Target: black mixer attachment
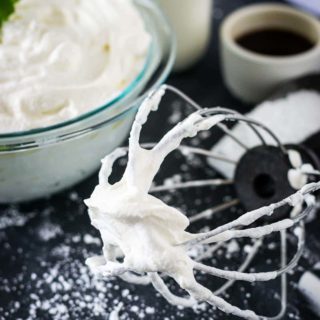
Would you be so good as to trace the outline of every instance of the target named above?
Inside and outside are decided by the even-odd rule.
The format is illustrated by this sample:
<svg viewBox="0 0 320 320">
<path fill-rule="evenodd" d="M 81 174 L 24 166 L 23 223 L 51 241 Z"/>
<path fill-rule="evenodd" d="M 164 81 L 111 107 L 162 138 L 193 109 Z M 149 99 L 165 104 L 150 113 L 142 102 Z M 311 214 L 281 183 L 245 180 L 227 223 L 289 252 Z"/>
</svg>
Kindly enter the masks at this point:
<svg viewBox="0 0 320 320">
<path fill-rule="evenodd" d="M 288 178 L 288 172 L 292 167 L 287 154 L 281 149 L 275 146 L 267 145 L 261 145 L 248 150 L 241 158 L 236 167 L 234 182 L 236 191 L 240 201 L 246 210 L 250 211 L 279 201 L 284 198 L 289 196 L 296 191 L 291 185 Z M 315 169 L 319 169 L 319 159 L 313 151 L 301 145 L 286 145 L 284 149 L 298 151 L 304 163 L 310 163 Z M 282 219 L 289 213 L 289 208 L 283 207 L 277 211 L 275 215 L 266 218 L 267 221 L 272 221 Z M 311 175 L 307 177 L 309 182 L 315 181 L 315 177 Z"/>
</svg>

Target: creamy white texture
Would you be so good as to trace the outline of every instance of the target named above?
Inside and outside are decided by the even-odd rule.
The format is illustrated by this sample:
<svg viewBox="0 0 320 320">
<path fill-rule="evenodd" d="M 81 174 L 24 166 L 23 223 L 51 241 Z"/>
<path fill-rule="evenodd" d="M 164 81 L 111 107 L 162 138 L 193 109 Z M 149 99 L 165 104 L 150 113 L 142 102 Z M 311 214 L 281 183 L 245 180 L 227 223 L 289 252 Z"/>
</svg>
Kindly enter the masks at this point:
<svg viewBox="0 0 320 320">
<path fill-rule="evenodd" d="M 144 66 L 150 43 L 150 37 L 145 28 L 143 20 L 131 0 L 21 0 L 17 3 L 14 15 L 3 25 L 0 48 L 0 132 L 9 132 L 47 126 L 70 119 L 102 105 L 117 95 L 135 79 Z"/>
<path fill-rule="evenodd" d="M 178 147 L 184 138 L 195 136 L 199 131 L 207 130 L 224 120 L 226 116 L 218 114 L 206 118 L 196 112 L 174 127 L 150 150 L 142 148 L 139 142 L 141 130 L 147 119 L 150 112 L 157 109 L 164 91 L 161 89 L 146 99 L 140 108 L 132 127 L 129 142 L 128 164 L 121 180 L 113 184 L 108 181 L 115 161 L 126 154 L 126 149 L 117 149 L 103 159 L 99 177 L 99 182 L 91 196 L 85 203 L 89 208 L 89 213 L 92 224 L 99 230 L 103 241 L 103 255 L 89 258 L 86 263 L 94 273 L 103 277 L 120 276 L 125 280 L 137 284 L 147 284 L 151 282 L 155 289 L 163 295 L 170 303 L 187 307 L 193 307 L 197 301 L 204 301 L 224 311 L 247 319 L 258 320 L 263 318 L 248 310 L 242 310 L 230 304 L 196 281 L 194 274 L 195 269 L 227 280 L 266 281 L 276 278 L 281 274 L 282 270 L 259 273 L 247 273 L 224 270 L 209 266 L 191 259 L 188 249 L 201 243 L 220 243 L 235 238 L 246 237 L 257 238 L 292 227 L 295 222 L 291 219 L 285 219 L 266 226 L 245 228 L 264 216 L 271 215 L 278 208 L 285 205 L 295 206 L 304 200 L 306 194 L 320 188 L 320 183 L 307 185 L 295 194 L 277 203 L 246 213 L 237 219 L 208 232 L 200 234 L 192 234 L 186 231 L 190 220 L 181 212 L 149 194 L 152 182 L 166 156 Z M 188 293 L 190 297 L 179 297 L 170 292 L 158 272 L 163 273 L 171 277 Z M 292 263 L 287 269 L 291 269 L 296 264 Z M 117 258 L 123 258 L 121 263 Z"/>
</svg>

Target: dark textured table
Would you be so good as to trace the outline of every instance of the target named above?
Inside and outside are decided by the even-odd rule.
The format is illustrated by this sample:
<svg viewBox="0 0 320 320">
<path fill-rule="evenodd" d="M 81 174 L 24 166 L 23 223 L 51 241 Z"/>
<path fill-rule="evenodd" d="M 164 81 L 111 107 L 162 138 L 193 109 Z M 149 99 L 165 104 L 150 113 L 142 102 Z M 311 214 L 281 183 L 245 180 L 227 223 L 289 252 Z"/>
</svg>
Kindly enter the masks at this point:
<svg viewBox="0 0 320 320">
<path fill-rule="evenodd" d="M 91 227 L 83 201 L 92 191 L 97 182 L 97 173 L 93 176 L 75 187 L 50 198 L 31 203 L 12 206 L 0 206 L 0 319 L 35 319 L 39 320 L 54 319 L 60 320 L 69 319 L 108 319 L 110 312 L 122 302 L 121 319 L 234 319 L 211 307 L 203 304 L 196 310 L 178 308 L 171 306 L 155 292 L 151 286 L 141 287 L 133 286 L 116 279 L 106 281 L 93 279 L 84 263 L 87 257 L 101 253 L 101 244 L 97 231 Z M 254 2 L 247 0 L 228 1 L 220 0 L 215 2 L 213 35 L 210 48 L 205 58 L 196 66 L 187 72 L 171 76 L 167 81 L 183 90 L 203 106 L 222 106 L 236 109 L 242 112 L 250 110 L 250 106 L 241 103 L 229 94 L 223 83 L 219 66 L 217 29 L 224 16 L 236 8 Z M 295 273 L 289 275 L 288 308 L 284 319 L 317 319 L 308 309 L 297 290 L 296 284 L 301 274 L 320 260 L 320 221 L 316 220 L 307 226 L 307 248 Z M 279 311 L 279 280 L 266 283 L 251 284 L 239 282 L 228 290 L 224 298 L 242 308 L 250 308 L 260 314 L 272 316 Z M 189 214 L 229 199 L 235 195 L 232 187 L 224 187 L 167 194 L 160 194 L 163 200 L 180 208 Z M 152 116 L 143 133 L 146 141 L 155 141 L 173 124 L 189 111 L 182 103 L 172 98 L 157 114 Z M 217 173 L 202 160 L 197 158 L 192 164 L 186 165 L 181 155 L 174 154 L 167 160 L 161 173 L 157 178 L 158 183 L 180 171 L 182 179 L 217 177 Z M 250 271 L 270 270 L 279 266 L 279 236 L 273 236 L 266 239 L 265 245 L 251 265 Z M 239 241 L 241 250 L 226 246 L 217 251 L 209 262 L 214 265 L 233 269 L 242 261 L 246 251 L 252 245 L 249 240 Z M 239 214 L 242 208 L 233 208 L 217 215 L 207 223 L 209 227 L 214 227 Z M 200 275 L 198 280 L 213 289 L 220 285 L 223 281 Z M 204 145 L 210 146 L 219 136 L 212 134 L 204 139 Z M 289 240 L 289 253 L 292 254 L 295 243 Z M 198 231 L 206 226 L 199 224 L 191 228 Z M 168 282 L 173 291 L 179 291 L 172 282 Z"/>
</svg>

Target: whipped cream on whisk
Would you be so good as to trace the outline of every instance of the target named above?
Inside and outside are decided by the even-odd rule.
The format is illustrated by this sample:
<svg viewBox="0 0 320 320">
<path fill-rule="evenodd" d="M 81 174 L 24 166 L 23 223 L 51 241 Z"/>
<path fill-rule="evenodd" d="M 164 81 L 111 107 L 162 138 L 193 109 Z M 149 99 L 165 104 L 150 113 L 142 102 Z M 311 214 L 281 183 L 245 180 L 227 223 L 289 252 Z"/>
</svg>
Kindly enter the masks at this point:
<svg viewBox="0 0 320 320">
<path fill-rule="evenodd" d="M 205 120 L 198 114 L 193 114 L 180 125 L 171 130 L 156 147 L 151 150 L 143 149 L 139 144 L 139 138 L 142 125 L 146 122 L 149 112 L 157 108 L 164 91 L 159 89 L 150 99 L 146 99 L 141 107 L 131 130 L 128 165 L 122 179 L 114 185 L 109 184 L 108 178 L 111 173 L 113 163 L 127 152 L 123 149 L 117 149 L 103 160 L 99 176 L 99 184 L 89 199 L 84 202 L 88 206 L 92 224 L 100 231 L 105 247 L 104 253 L 107 260 L 114 260 L 110 254 L 112 246 L 121 250 L 125 257 L 125 264 L 142 272 L 146 272 L 162 270 L 163 272 L 176 268 L 180 259 L 183 264 L 189 260 L 184 249 L 174 246 L 195 237 L 185 231 L 189 224 L 188 218 L 178 210 L 166 204 L 149 193 L 150 188 L 154 177 L 158 171 L 166 155 L 177 147 L 183 138 L 194 136 L 200 130 L 205 130 L 223 119 L 221 115 Z M 99 272 L 101 259 L 89 259 L 89 264 L 95 272 Z"/>
<path fill-rule="evenodd" d="M 279 270 L 255 273 L 225 270 L 210 266 L 193 259 L 189 253 L 189 249 L 200 244 L 219 243 L 242 237 L 261 238 L 274 232 L 282 231 L 295 226 L 302 214 L 258 227 L 250 225 L 265 216 L 273 214 L 276 209 L 286 205 L 295 206 L 302 203 L 308 194 L 320 188 L 320 182 L 306 185 L 293 195 L 278 202 L 244 214 L 236 219 L 205 233 L 193 234 L 186 231 L 190 221 L 183 213 L 150 194 L 152 182 L 166 156 L 178 148 L 184 138 L 193 137 L 200 131 L 208 130 L 226 119 L 226 114 L 216 113 L 207 117 L 199 111 L 192 114 L 173 128 L 151 149 L 144 149 L 139 142 L 142 126 L 146 123 L 149 113 L 157 109 L 164 92 L 163 87 L 150 95 L 142 104 L 131 129 L 128 151 L 128 164 L 121 180 L 111 185 L 109 181 L 114 163 L 127 153 L 125 148 L 117 149 L 103 159 L 99 177 L 99 182 L 90 198 L 85 201 L 89 209 L 89 215 L 93 226 L 99 230 L 103 243 L 103 254 L 89 258 L 86 262 L 93 273 L 103 277 L 119 276 L 124 280 L 132 283 L 145 285 L 149 283 L 171 304 L 192 307 L 198 302 L 204 301 L 228 313 L 251 320 L 268 319 L 272 318 L 263 317 L 250 310 L 244 310 L 232 305 L 211 291 L 196 280 L 194 273 L 199 271 L 231 281 L 239 280 L 248 281 L 268 281 L 276 278 L 294 267 L 297 261 L 293 260 Z M 180 297 L 171 292 L 164 282 L 159 273 L 162 273 L 174 279 L 178 285 L 188 293 L 188 297 Z M 297 229 L 298 248 L 303 241 L 303 232 Z"/>
<path fill-rule="evenodd" d="M 24 130 L 51 125 L 73 118 L 101 105 L 116 96 L 136 78 L 144 66 L 150 42 L 150 36 L 147 32 L 142 18 L 131 0 L 21 0 L 17 2 L 15 12 L 2 27 L 0 50 L 0 133 Z"/>
</svg>

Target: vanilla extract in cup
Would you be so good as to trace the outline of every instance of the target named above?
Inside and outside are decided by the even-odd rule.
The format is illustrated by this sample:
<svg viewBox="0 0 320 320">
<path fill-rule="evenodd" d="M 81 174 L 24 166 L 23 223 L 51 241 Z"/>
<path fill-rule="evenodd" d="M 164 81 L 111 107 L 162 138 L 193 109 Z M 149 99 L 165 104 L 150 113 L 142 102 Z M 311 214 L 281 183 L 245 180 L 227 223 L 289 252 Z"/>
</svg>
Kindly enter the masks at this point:
<svg viewBox="0 0 320 320">
<path fill-rule="evenodd" d="M 258 103 L 269 96 L 283 83 L 310 73 L 320 72 L 320 22 L 311 15 L 286 5 L 268 3 L 261 3 L 243 7 L 233 12 L 224 20 L 220 29 L 220 52 L 223 76 L 226 86 L 234 96 L 248 103 Z"/>
<path fill-rule="evenodd" d="M 299 33 L 284 29 L 270 28 L 265 29 L 255 30 L 243 34 L 239 36 L 235 39 L 237 44 L 246 49 L 254 52 L 260 54 L 272 56 L 287 56 L 299 54 L 306 52 L 314 47 L 315 43 L 306 37 L 299 34 Z"/>
</svg>

